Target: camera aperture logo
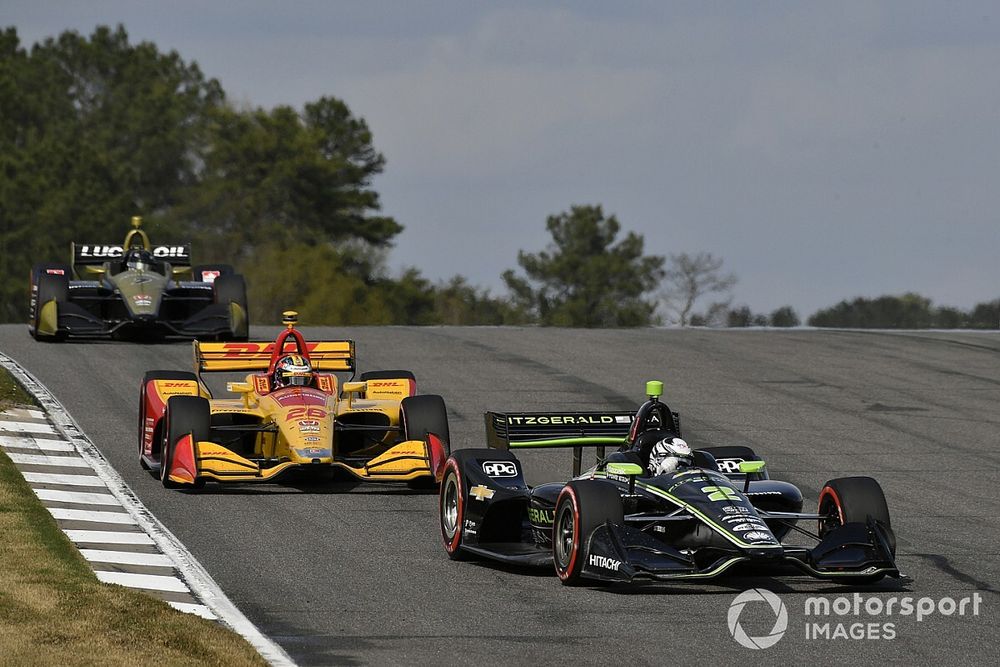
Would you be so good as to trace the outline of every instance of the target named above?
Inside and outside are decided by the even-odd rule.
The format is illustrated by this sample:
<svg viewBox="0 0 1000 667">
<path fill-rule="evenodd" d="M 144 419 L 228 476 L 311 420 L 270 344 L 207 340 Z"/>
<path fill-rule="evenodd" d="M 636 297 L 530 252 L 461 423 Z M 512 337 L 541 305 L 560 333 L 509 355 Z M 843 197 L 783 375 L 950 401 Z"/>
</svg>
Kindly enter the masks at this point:
<svg viewBox="0 0 1000 667">
<path fill-rule="evenodd" d="M 729 631 L 735 641 L 746 648 L 753 649 L 765 649 L 774 645 L 784 636 L 788 623 L 788 616 L 786 607 L 777 595 L 766 589 L 749 589 L 739 594 L 730 605 L 727 618 Z M 769 606 L 775 617 L 774 625 L 768 634 L 761 636 L 750 636 L 744 629 L 740 622 L 740 617 L 746 606 L 755 602 L 762 602 Z"/>
</svg>

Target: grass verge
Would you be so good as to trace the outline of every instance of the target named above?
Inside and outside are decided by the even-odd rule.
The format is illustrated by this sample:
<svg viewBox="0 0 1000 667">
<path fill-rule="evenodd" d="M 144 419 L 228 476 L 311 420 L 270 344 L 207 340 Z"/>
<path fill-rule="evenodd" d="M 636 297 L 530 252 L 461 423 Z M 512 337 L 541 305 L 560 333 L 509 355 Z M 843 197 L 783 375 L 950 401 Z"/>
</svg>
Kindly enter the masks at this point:
<svg viewBox="0 0 1000 667">
<path fill-rule="evenodd" d="M 91 569 L 40 502 L 6 454 L 0 451 L 0 646 L 0 663 L 14 665 L 267 665 L 242 637 L 211 621 L 174 610 L 165 603 L 137 591 L 99 582 Z M 6 399 L 8 383 L 17 384 L 0 368 L 0 390 Z M 22 404 L 34 402 L 14 397 L 5 400 Z"/>
</svg>

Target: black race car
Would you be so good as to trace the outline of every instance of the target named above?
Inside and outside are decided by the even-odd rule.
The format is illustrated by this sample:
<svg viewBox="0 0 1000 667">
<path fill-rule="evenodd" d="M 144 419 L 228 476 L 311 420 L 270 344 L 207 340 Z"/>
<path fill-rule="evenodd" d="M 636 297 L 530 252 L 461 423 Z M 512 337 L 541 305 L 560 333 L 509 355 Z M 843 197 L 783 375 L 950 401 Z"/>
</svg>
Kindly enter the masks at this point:
<svg viewBox="0 0 1000 667">
<path fill-rule="evenodd" d="M 237 340 L 247 340 L 249 326 L 244 278 L 226 264 L 191 266 L 189 245 L 152 246 L 145 232 L 140 229 L 141 219 L 133 216 L 131 228 L 122 245 L 71 244 L 72 266 L 50 263 L 37 265 L 32 269 L 29 331 L 38 340 L 61 340 L 67 337 L 118 337 L 175 336 Z"/>
<path fill-rule="evenodd" d="M 894 561 L 895 540 L 883 491 L 869 476 L 832 479 L 821 490 L 817 513 L 802 512 L 803 494 L 790 483 L 770 479 L 761 459 L 748 447 L 715 447 L 692 451 L 693 465 L 652 477 L 646 465 L 655 442 L 680 436 L 679 417 L 659 400 L 663 383 L 646 384 L 649 400 L 635 412 L 555 413 L 485 413 L 489 448 L 456 450 L 446 462 L 439 500 L 441 533 L 448 556 L 454 559 L 477 556 L 513 564 L 554 567 L 563 584 L 578 584 L 585 580 L 616 582 L 644 578 L 659 580 L 697 580 L 720 576 L 738 564 L 772 572 L 775 565 L 791 565 L 816 578 L 854 584 L 901 576 Z M 509 450 L 536 447 L 576 447 L 575 477 L 568 482 L 526 486 L 520 461 Z M 620 446 L 582 475 L 578 473 L 582 446 Z M 794 532 L 812 539 L 813 546 L 795 546 L 785 542 Z M 797 525 L 800 520 L 817 521 L 816 532 Z"/>
</svg>

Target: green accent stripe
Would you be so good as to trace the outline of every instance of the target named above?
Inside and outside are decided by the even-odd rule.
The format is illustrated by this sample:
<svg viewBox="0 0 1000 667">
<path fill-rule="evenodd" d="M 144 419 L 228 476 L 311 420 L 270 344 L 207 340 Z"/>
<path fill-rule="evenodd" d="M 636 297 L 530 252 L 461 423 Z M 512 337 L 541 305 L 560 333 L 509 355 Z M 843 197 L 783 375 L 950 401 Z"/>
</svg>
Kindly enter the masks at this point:
<svg viewBox="0 0 1000 667">
<path fill-rule="evenodd" d="M 508 447 L 512 449 L 519 448 L 569 447 L 576 446 L 621 445 L 625 440 L 620 437 L 594 436 L 592 437 L 577 437 L 510 442 Z"/>
<path fill-rule="evenodd" d="M 783 548 L 780 543 L 771 545 L 751 544 L 740 540 L 711 518 L 693 506 L 661 489 L 636 480 L 636 486 L 653 494 L 667 499 L 684 508 L 701 519 L 708 524 L 712 526 L 727 539 L 740 547 L 757 549 L 764 548 Z M 593 476 L 598 477 L 605 478 L 606 474 L 602 472 L 595 472 Z"/>
</svg>

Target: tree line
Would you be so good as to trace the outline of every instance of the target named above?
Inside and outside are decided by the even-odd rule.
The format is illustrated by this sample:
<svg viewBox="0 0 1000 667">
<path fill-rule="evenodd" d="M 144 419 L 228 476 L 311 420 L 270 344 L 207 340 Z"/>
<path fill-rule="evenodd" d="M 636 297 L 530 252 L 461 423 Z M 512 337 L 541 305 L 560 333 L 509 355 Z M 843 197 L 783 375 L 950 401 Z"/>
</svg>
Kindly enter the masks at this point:
<svg viewBox="0 0 1000 667">
<path fill-rule="evenodd" d="M 163 54 L 150 42 L 131 44 L 124 27 L 102 27 L 86 38 L 71 30 L 25 49 L 13 27 L 0 32 L 0 322 L 27 319 L 27 277 L 33 262 L 65 260 L 69 241 L 116 241 L 132 215 L 143 215 L 151 235 L 158 242 L 192 241 L 197 261 L 227 261 L 247 276 L 252 322 L 275 322 L 282 310 L 295 306 L 306 324 L 528 324 L 593 327 L 625 327 L 661 324 L 713 326 L 798 326 L 800 318 L 789 305 L 763 315 L 731 303 L 736 276 L 722 272 L 723 260 L 707 252 L 662 256 L 645 254 L 643 236 L 628 231 L 599 205 L 579 205 L 547 217 L 546 226 L 552 241 L 543 251 L 517 253 L 517 268 L 502 273 L 505 295 L 495 295 L 460 276 L 433 282 L 411 267 L 391 276 L 385 257 L 403 225 L 380 212 L 380 201 L 371 181 L 385 168 L 386 158 L 374 148 L 370 128 L 340 100 L 327 95 L 303 106 L 243 109 L 229 103 L 220 84 L 174 52 Z M 809 317 L 811 326 L 988 326 L 997 326 L 997 302 L 965 312 L 923 304 L 916 295 L 844 302 Z"/>
</svg>

